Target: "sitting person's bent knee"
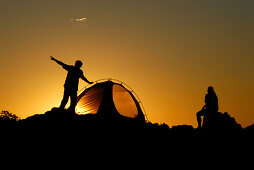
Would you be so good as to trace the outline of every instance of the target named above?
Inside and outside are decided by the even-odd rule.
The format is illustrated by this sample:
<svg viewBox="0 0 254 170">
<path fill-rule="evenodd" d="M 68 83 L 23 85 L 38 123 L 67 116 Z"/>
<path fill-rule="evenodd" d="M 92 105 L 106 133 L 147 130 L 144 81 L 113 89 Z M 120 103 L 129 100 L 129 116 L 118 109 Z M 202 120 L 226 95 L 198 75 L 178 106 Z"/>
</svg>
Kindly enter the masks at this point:
<svg viewBox="0 0 254 170">
<path fill-rule="evenodd" d="M 196 116 L 199 117 L 201 116 L 201 112 L 200 111 L 196 113 Z"/>
<path fill-rule="evenodd" d="M 196 113 L 196 115 L 197 117 L 204 116 L 204 111 L 202 110 Z"/>
</svg>

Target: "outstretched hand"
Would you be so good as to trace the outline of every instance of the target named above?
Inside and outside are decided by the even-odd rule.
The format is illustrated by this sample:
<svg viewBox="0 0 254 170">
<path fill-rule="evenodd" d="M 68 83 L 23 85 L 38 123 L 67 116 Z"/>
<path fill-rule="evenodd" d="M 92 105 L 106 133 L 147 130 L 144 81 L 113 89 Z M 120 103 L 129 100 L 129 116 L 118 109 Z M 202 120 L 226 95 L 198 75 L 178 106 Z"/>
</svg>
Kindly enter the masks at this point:
<svg viewBox="0 0 254 170">
<path fill-rule="evenodd" d="M 51 60 L 54 60 L 54 57 L 50 56 Z"/>
</svg>

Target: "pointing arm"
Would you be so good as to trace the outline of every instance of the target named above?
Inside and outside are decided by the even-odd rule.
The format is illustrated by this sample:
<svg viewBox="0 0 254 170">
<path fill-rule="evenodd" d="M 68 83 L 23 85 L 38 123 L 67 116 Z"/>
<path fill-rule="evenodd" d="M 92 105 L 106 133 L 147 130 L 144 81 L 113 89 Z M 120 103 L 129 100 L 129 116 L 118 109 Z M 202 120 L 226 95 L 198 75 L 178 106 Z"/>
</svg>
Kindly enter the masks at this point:
<svg viewBox="0 0 254 170">
<path fill-rule="evenodd" d="M 58 60 L 51 56 L 50 55 L 51 59 L 52 60 L 56 62 L 56 63 L 64 67 L 65 66 L 67 65 L 62 62 Z"/>
</svg>

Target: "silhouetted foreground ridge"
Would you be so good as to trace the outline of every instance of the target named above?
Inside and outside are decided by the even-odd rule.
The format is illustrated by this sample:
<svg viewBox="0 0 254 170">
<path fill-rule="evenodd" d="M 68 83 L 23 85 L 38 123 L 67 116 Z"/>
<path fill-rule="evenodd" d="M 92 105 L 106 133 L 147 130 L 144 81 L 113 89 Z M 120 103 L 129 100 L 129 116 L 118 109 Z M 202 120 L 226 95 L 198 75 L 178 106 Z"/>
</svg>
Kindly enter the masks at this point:
<svg viewBox="0 0 254 170">
<path fill-rule="evenodd" d="M 208 116 L 204 118 L 203 128 L 197 129 L 189 125 L 178 125 L 170 128 L 167 124 L 161 124 L 146 122 L 140 122 L 134 119 L 103 119 L 94 115 L 78 115 L 72 112 L 65 110 L 60 110 L 55 108 L 43 114 L 37 114 L 21 120 L 16 120 L 0 119 L 0 126 L 3 131 L 8 134 L 25 134 L 29 136 L 41 136 L 48 137 L 65 136 L 80 137 L 89 139 L 102 138 L 106 137 L 108 139 L 119 138 L 123 137 L 124 138 L 139 140 L 157 140 L 172 142 L 172 141 L 185 139 L 192 140 L 197 140 L 210 138 L 211 139 L 229 139 L 231 138 L 244 140 L 245 139 L 250 139 L 254 134 L 254 125 L 252 125 L 243 129 L 241 125 L 237 124 L 234 118 L 230 117 L 228 113 L 217 113 L 212 116 Z"/>
<path fill-rule="evenodd" d="M 86 164 L 86 160 L 82 157 L 88 157 L 98 162 L 105 161 L 108 163 L 114 160 L 127 160 L 131 157 L 131 161 L 136 163 L 135 160 L 146 158 L 153 158 L 161 157 L 171 164 L 176 160 L 184 162 L 191 161 L 205 161 L 219 166 L 223 163 L 230 167 L 229 162 L 225 161 L 225 158 L 235 158 L 237 163 L 244 155 L 249 156 L 253 147 L 254 125 L 244 128 L 237 124 L 235 120 L 226 113 L 218 113 L 213 117 L 205 117 L 203 127 L 199 129 L 193 127 L 189 125 L 178 125 L 170 127 L 166 124 L 160 124 L 147 122 L 137 121 L 137 119 L 107 119 L 94 115 L 79 115 L 65 110 L 53 109 L 43 114 L 37 114 L 21 120 L 17 119 L 13 116 L 9 117 L 0 118 L 0 127 L 2 131 L 2 139 L 9 150 L 11 148 L 16 151 L 17 147 L 12 147 L 17 145 L 24 150 L 18 152 L 23 156 L 30 152 L 31 157 L 52 157 L 52 161 L 59 158 L 72 157 L 76 162 L 77 157 L 84 159 L 81 162 Z M 142 161 L 138 161 L 142 165 L 146 164 Z"/>
</svg>

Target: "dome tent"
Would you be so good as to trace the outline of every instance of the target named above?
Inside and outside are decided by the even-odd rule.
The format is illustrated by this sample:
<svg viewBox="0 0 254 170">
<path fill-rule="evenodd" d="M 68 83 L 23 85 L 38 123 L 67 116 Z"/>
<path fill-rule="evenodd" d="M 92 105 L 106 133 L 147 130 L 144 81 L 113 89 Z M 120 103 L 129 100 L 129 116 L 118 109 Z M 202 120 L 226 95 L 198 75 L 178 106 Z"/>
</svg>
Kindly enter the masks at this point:
<svg viewBox="0 0 254 170">
<path fill-rule="evenodd" d="M 139 99 L 134 97 L 135 93 L 131 90 L 128 90 L 124 85 L 128 87 L 126 84 L 117 80 L 107 79 L 106 82 L 104 78 L 104 81 L 100 82 L 96 81 L 96 84 L 92 85 L 91 87 L 87 88 L 80 93 L 77 99 L 77 104 L 76 109 L 78 114 L 92 114 L 97 116 L 103 119 L 107 119 L 137 120 L 145 122 L 145 117 L 140 105 Z M 117 81 L 121 83 L 117 83 Z"/>
</svg>

